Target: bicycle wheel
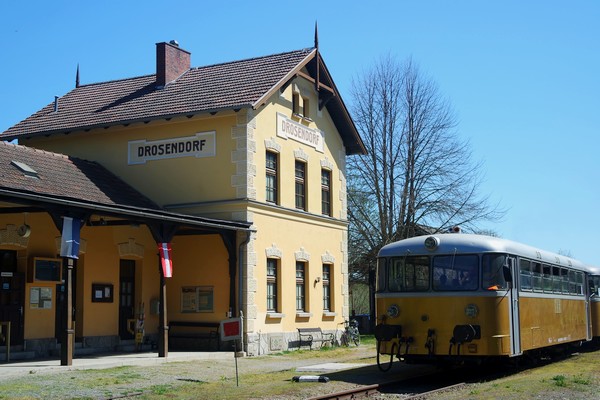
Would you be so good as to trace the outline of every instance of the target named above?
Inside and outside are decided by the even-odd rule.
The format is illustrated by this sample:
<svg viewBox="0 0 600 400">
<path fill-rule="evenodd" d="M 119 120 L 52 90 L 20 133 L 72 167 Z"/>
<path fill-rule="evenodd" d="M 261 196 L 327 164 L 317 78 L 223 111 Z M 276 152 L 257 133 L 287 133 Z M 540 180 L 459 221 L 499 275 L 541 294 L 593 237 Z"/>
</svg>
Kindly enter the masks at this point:
<svg viewBox="0 0 600 400">
<path fill-rule="evenodd" d="M 340 345 L 348 347 L 349 345 L 349 341 L 348 334 L 345 332 L 343 332 L 340 338 Z"/>
<path fill-rule="evenodd" d="M 353 341 L 356 346 L 359 346 L 360 344 L 360 334 L 358 332 L 354 332 L 352 336 Z"/>
</svg>

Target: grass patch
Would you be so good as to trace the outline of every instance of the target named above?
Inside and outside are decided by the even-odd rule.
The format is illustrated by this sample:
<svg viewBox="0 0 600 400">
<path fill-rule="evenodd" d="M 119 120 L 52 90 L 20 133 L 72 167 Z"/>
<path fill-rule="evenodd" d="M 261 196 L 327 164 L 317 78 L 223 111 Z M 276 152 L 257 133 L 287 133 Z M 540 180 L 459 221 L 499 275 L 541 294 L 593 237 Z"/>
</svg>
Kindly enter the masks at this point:
<svg viewBox="0 0 600 400">
<path fill-rule="evenodd" d="M 559 387 L 567 387 L 566 378 L 564 375 L 557 375 L 552 378 L 553 382 L 554 380 L 554 385 L 558 386 Z"/>
<path fill-rule="evenodd" d="M 515 373 L 494 381 L 469 384 L 463 389 L 429 397 L 433 400 L 456 400 L 461 399 L 478 400 L 497 399 L 528 400 L 533 397 L 537 398 L 568 399 L 584 399 L 597 398 L 597 394 L 600 390 L 600 350 L 571 356 L 561 361 Z"/>
<path fill-rule="evenodd" d="M 155 385 L 150 387 L 150 392 L 154 395 L 163 396 L 173 391 L 173 385 L 163 384 L 161 385 Z"/>
<path fill-rule="evenodd" d="M 591 378 L 587 377 L 587 379 L 580 375 L 573 377 L 573 382 L 580 385 L 590 385 L 592 382 Z"/>
</svg>

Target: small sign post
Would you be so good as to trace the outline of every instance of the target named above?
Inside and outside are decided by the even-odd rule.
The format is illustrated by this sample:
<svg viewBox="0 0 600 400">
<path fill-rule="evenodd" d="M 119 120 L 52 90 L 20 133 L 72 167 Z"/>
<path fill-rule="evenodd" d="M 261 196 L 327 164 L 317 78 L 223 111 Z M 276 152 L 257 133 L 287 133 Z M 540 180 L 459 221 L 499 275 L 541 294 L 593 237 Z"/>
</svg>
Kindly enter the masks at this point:
<svg viewBox="0 0 600 400">
<path fill-rule="evenodd" d="M 237 359 L 237 340 L 241 342 L 243 329 L 242 328 L 242 317 L 238 318 L 232 318 L 224 320 L 220 322 L 220 333 L 222 341 L 236 341 L 234 344 L 234 354 L 236 370 L 236 386 L 239 386 L 238 366 Z"/>
</svg>

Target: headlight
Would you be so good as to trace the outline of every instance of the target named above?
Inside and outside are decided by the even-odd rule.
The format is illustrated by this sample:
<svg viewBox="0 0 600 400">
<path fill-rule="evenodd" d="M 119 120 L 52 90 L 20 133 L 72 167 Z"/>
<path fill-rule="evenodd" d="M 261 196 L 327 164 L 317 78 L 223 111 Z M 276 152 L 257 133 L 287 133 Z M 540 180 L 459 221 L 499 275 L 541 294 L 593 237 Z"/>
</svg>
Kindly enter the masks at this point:
<svg viewBox="0 0 600 400">
<path fill-rule="evenodd" d="M 395 304 L 393 304 L 389 306 L 387 310 L 387 315 L 392 318 L 394 318 L 398 316 L 400 311 L 398 306 Z"/>
</svg>

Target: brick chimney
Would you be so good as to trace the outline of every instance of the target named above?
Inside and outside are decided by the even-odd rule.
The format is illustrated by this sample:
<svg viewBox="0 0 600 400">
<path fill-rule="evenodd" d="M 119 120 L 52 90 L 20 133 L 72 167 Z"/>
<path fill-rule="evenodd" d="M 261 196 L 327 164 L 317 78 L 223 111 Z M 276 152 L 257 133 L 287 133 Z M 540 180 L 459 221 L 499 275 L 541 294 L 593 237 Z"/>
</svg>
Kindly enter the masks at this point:
<svg viewBox="0 0 600 400">
<path fill-rule="evenodd" d="M 191 53 L 179 48 L 179 44 L 173 39 L 170 43 L 162 42 L 156 44 L 156 85 L 159 87 L 163 87 L 167 84 L 175 80 L 184 73 L 190 69 L 190 57 Z"/>
</svg>

